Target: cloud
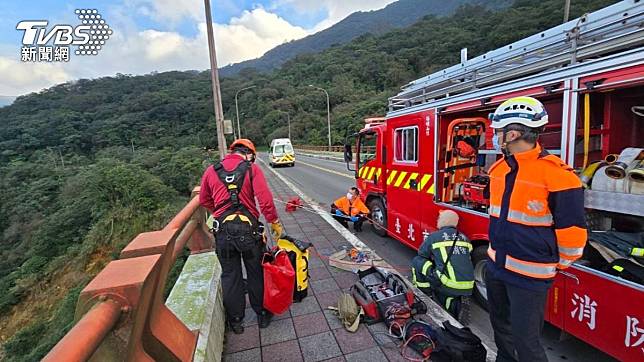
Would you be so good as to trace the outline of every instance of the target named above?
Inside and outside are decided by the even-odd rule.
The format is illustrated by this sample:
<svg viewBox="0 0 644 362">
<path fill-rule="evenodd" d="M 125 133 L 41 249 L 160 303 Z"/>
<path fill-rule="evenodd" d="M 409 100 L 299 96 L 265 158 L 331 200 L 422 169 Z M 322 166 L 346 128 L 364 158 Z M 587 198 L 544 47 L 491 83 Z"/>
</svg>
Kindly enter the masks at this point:
<svg viewBox="0 0 644 362">
<path fill-rule="evenodd" d="M 307 13 L 319 11 L 322 9 L 326 10 L 328 16 L 311 30 L 315 32 L 325 29 L 333 25 L 342 20 L 352 13 L 359 11 L 369 11 L 383 8 L 387 5 L 397 0 L 372 0 L 368 1 L 360 0 L 328 0 L 324 1 L 314 0 L 277 0 L 269 7 L 272 9 L 278 8 L 286 5 L 290 6 L 296 11 L 300 13 Z"/>
<path fill-rule="evenodd" d="M 73 79 L 84 78 L 92 78 L 119 73 L 130 74 L 143 74 L 155 71 L 182 70 L 202 70 L 210 68 L 208 53 L 206 27 L 205 22 L 199 23 L 197 33 L 193 36 L 185 36 L 177 32 L 152 30 L 150 29 L 139 31 L 132 29 L 131 23 L 124 19 L 121 30 L 118 25 L 112 26 L 114 33 L 97 56 L 71 56 L 69 63 L 20 63 L 19 58 L 19 48 L 15 47 L 15 56 L 11 55 L 11 50 L 1 52 L 10 56 L 0 56 L 0 95 L 19 95 Z M 306 36 L 310 33 L 301 27 L 294 26 L 278 16 L 262 8 L 257 8 L 250 11 L 245 11 L 238 17 L 231 19 L 228 24 L 214 24 L 219 67 L 257 57 L 281 43 Z"/>
<path fill-rule="evenodd" d="M 34 91 L 38 91 L 49 86 L 67 81 L 72 77 L 65 71 L 62 64 L 44 63 L 24 63 L 17 59 L 13 59 L 9 57 L 0 56 L 0 79 L 3 79 L 0 83 L 0 95 L 18 95 Z"/>
<path fill-rule="evenodd" d="M 130 0 L 127 5 L 131 8 L 136 8 L 137 12 L 142 15 L 147 16 L 157 21 L 161 22 L 168 21 L 172 23 L 176 23 L 187 17 L 203 21 L 204 17 L 204 6 L 203 1 L 197 0 Z"/>
</svg>

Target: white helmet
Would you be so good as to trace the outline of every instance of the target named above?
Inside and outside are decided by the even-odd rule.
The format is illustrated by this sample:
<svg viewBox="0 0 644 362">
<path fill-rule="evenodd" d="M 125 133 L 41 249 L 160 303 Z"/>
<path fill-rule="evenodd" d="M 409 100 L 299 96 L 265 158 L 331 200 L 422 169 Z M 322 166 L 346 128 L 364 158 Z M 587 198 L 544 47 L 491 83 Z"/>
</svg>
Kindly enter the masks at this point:
<svg viewBox="0 0 644 362">
<path fill-rule="evenodd" d="M 491 128 L 497 129 L 501 129 L 511 124 L 520 124 L 532 128 L 538 128 L 548 124 L 548 115 L 542 103 L 535 98 L 524 96 L 510 98 L 499 105 L 493 114 L 490 114 Z"/>
</svg>

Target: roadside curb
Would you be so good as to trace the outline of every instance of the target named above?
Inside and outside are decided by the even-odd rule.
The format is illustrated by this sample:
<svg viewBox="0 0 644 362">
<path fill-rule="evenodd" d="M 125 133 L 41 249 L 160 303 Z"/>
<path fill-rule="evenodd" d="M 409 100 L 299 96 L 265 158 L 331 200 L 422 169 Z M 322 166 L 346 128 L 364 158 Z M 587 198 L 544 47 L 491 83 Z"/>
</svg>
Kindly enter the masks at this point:
<svg viewBox="0 0 644 362">
<path fill-rule="evenodd" d="M 354 247 L 360 250 L 369 250 L 374 256 L 379 257 L 375 252 L 339 223 L 327 212 L 323 209 L 289 180 L 267 165 L 265 161 L 258 158 L 259 161 L 288 187 L 300 197 L 309 207 L 317 212 L 319 216 L 329 223 L 343 238 Z M 442 326 L 442 323 L 447 320 L 453 325 L 462 329 L 463 325 L 450 315 L 430 298 L 417 288 L 403 275 L 397 272 L 395 268 L 385 261 L 384 268 L 397 274 L 403 278 L 414 292 L 427 306 L 427 315 L 435 325 Z M 487 352 L 487 361 L 494 361 L 497 353 L 486 344 L 482 342 Z"/>
</svg>

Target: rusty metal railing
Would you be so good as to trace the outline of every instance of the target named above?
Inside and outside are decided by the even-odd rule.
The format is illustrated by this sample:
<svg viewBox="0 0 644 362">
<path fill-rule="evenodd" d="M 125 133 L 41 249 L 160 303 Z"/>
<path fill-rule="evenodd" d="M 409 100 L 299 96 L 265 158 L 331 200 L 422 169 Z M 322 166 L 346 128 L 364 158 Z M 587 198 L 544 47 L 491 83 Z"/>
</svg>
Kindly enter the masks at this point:
<svg viewBox="0 0 644 362">
<path fill-rule="evenodd" d="M 120 259 L 111 262 L 82 290 L 77 303 L 75 315 L 77 323 L 45 357 L 43 361 L 84 361 L 89 360 L 106 361 L 192 361 L 197 341 L 197 331 L 191 331 L 165 306 L 163 298 L 167 277 L 180 252 L 187 245 L 192 253 L 213 250 L 213 239 L 204 224 L 206 211 L 200 207 L 198 199 L 199 188 L 196 188 L 189 203 L 161 230 L 142 233 L 136 236 L 120 253 Z"/>
<path fill-rule="evenodd" d="M 308 145 L 298 145 L 294 146 L 295 151 L 296 150 L 310 151 L 317 152 L 331 152 L 344 153 L 344 146 L 334 146 L 328 147 L 330 146 Z M 367 146 L 363 148 L 363 152 L 371 153 L 375 153 L 376 147 L 374 146 Z M 352 148 L 353 153 L 356 153 L 356 147 L 355 144 Z"/>
</svg>

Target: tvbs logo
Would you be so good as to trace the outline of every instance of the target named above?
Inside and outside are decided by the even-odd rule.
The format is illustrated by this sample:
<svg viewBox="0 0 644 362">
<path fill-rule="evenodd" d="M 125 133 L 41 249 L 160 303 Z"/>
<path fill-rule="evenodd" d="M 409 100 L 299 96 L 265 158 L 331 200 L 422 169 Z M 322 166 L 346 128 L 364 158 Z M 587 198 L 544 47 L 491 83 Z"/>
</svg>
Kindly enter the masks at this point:
<svg viewBox="0 0 644 362">
<path fill-rule="evenodd" d="M 21 58 L 22 62 L 65 62 L 69 61 L 70 46 L 76 46 L 74 53 L 78 55 L 97 55 L 113 33 L 109 26 L 96 9 L 76 9 L 75 12 L 81 23 L 75 26 L 64 24 L 58 24 L 48 29 L 49 22 L 45 20 L 30 20 L 22 21 L 17 24 L 16 29 L 24 32 L 22 41 Z"/>
</svg>

